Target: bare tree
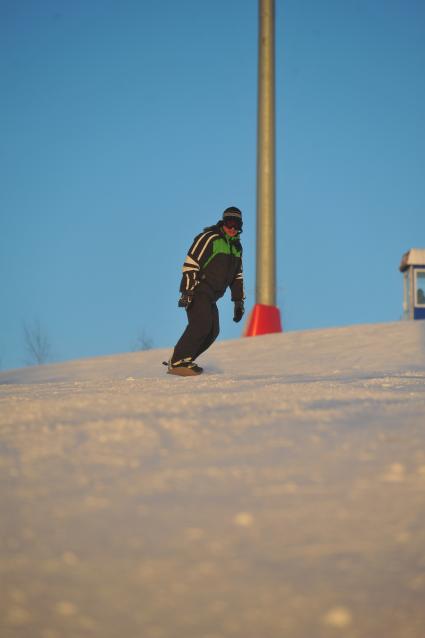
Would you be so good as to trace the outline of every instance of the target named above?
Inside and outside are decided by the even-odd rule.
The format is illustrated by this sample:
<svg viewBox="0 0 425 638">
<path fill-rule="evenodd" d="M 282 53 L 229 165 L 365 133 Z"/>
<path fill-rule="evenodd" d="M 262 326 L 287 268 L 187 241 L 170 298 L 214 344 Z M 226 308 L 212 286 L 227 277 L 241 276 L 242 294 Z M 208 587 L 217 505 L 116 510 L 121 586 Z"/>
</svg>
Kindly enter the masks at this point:
<svg viewBox="0 0 425 638">
<path fill-rule="evenodd" d="M 147 335 L 143 328 L 138 334 L 135 342 L 132 347 L 132 351 L 143 351 L 147 350 L 152 349 L 153 345 L 153 339 Z"/>
<path fill-rule="evenodd" d="M 37 319 L 30 323 L 25 322 L 23 327 L 25 348 L 27 354 L 26 365 L 40 365 L 46 363 L 51 353 L 51 348 L 49 340 L 45 331 L 41 325 L 40 321 Z"/>
</svg>

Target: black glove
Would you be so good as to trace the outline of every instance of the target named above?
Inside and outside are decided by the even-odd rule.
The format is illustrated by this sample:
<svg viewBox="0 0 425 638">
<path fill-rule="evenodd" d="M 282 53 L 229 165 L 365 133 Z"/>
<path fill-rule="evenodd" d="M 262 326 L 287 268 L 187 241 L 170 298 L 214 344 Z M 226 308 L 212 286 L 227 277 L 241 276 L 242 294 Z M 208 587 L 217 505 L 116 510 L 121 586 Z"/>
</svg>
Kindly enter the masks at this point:
<svg viewBox="0 0 425 638">
<path fill-rule="evenodd" d="M 178 303 L 178 307 L 185 308 L 186 310 L 189 308 L 193 301 L 193 293 L 182 293 L 179 299 Z"/>
<path fill-rule="evenodd" d="M 244 312 L 244 304 L 243 300 L 239 300 L 234 302 L 234 312 L 233 321 L 238 322 L 242 319 Z"/>
</svg>

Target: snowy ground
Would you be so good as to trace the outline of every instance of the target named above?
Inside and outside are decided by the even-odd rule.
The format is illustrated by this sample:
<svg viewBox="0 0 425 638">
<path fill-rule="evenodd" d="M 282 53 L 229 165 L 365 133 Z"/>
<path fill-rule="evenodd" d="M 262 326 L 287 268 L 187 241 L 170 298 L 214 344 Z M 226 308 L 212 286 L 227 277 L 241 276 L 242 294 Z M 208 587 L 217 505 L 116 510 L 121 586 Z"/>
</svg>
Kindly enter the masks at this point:
<svg viewBox="0 0 425 638">
<path fill-rule="evenodd" d="M 0 373 L 0 634 L 2 638 L 288 638 L 424 638 L 425 630 L 425 322 L 400 322 L 266 336 L 216 344 L 201 360 L 208 373 L 192 379 L 167 376 L 160 363 L 169 353 L 158 350 Z"/>
</svg>

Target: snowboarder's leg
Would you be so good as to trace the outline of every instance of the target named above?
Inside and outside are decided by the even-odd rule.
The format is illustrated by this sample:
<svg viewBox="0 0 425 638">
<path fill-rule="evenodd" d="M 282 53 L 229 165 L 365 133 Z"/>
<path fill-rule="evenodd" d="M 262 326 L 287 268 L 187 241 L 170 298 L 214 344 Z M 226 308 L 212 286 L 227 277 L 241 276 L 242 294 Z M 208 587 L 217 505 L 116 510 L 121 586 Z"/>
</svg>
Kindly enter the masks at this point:
<svg viewBox="0 0 425 638">
<path fill-rule="evenodd" d="M 220 331 L 219 320 L 219 315 L 217 306 L 214 302 L 211 309 L 212 319 L 212 326 L 210 332 L 204 340 L 199 349 L 193 358 L 195 359 L 208 349 L 216 339 Z"/>
<path fill-rule="evenodd" d="M 187 311 L 188 321 L 188 325 L 176 345 L 171 360 L 172 364 L 178 361 L 183 360 L 188 358 L 195 359 L 199 351 L 203 351 L 202 347 L 211 333 L 213 326 L 214 309 L 215 305 L 207 294 L 198 293 L 195 296 L 192 304 Z"/>
</svg>

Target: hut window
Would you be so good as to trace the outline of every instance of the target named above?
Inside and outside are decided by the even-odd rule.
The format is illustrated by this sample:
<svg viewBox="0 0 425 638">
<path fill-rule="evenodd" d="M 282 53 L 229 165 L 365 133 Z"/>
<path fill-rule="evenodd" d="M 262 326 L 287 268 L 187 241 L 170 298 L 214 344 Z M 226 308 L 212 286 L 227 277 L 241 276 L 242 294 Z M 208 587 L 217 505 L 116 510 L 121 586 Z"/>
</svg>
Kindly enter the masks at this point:
<svg viewBox="0 0 425 638">
<path fill-rule="evenodd" d="M 425 270 L 418 270 L 418 268 L 415 272 L 416 285 L 415 288 L 416 292 L 415 299 L 415 305 L 425 307 Z"/>
</svg>

